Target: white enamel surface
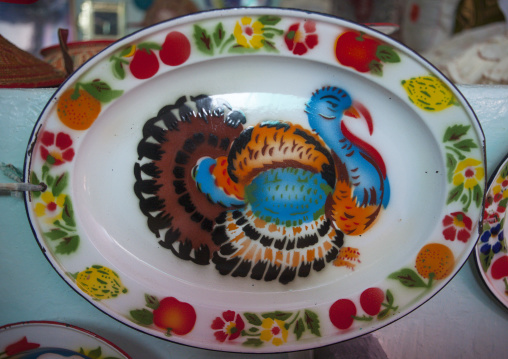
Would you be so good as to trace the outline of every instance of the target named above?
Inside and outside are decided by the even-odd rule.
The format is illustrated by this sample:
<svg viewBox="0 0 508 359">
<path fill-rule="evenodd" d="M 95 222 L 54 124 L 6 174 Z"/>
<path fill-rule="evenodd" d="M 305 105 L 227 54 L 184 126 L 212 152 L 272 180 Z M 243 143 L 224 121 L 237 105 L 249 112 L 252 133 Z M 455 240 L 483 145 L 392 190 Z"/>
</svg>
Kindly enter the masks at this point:
<svg viewBox="0 0 508 359">
<path fill-rule="evenodd" d="M 69 256 L 56 256 L 42 238 L 38 220 L 29 209 L 29 216 L 42 246 L 47 248 L 49 260 L 71 285 L 80 291 L 68 275 L 95 264 L 105 265 L 118 272 L 129 293 L 113 299 L 92 302 L 97 307 L 126 324 L 164 338 L 162 332 L 133 323 L 127 313 L 134 308 L 143 308 L 145 292 L 160 298 L 171 296 L 192 304 L 198 313 L 198 321 L 190 335 L 169 338 L 181 343 L 220 350 L 248 351 L 252 348 L 222 345 L 215 340 L 209 324 L 224 310 L 266 312 L 279 309 L 294 311 L 310 308 L 319 312 L 322 338 L 308 337 L 280 348 L 266 346 L 255 351 L 299 350 L 332 343 L 351 338 L 383 326 L 407 313 L 426 300 L 448 281 L 440 281 L 431 291 L 418 294 L 403 289 L 387 277 L 404 266 L 411 267 L 417 252 L 426 243 L 441 237 L 441 220 L 447 213 L 459 210 L 460 206 L 445 204 L 447 193 L 445 155 L 441 142 L 443 129 L 457 121 L 470 125 L 479 147 L 473 154 L 483 159 L 482 140 L 476 120 L 459 93 L 454 93 L 463 106 L 449 108 L 446 112 L 428 114 L 411 105 L 399 80 L 429 73 L 430 66 L 418 62 L 410 52 L 393 44 L 408 66 L 385 66 L 383 78 L 367 77 L 333 63 L 319 51 L 311 52 L 308 60 L 286 55 L 241 55 L 241 62 L 235 57 L 219 57 L 208 60 L 192 55 L 187 65 L 174 69 L 163 69 L 155 78 L 142 82 L 130 78 L 120 84 L 129 88 L 121 98 L 106 106 L 90 130 L 76 135 L 74 144 L 78 151 L 72 165 L 68 166 L 71 176 L 70 192 L 81 238 L 79 253 Z M 194 95 L 205 93 L 227 98 L 234 107 L 242 108 L 251 123 L 274 119 L 287 120 L 307 126 L 303 106 L 311 91 L 326 85 L 339 85 L 373 109 L 374 135 L 368 138 L 366 128 L 350 123 L 352 131 L 378 149 L 385 161 L 392 188 L 391 201 L 374 228 L 360 238 L 346 238 L 346 245 L 361 249 L 361 262 L 354 271 L 329 266 L 323 271 L 285 285 L 221 276 L 209 266 L 200 267 L 180 260 L 158 245 L 138 207 L 138 200 L 132 190 L 134 183 L 133 166 L 137 159 L 136 150 L 144 123 L 166 104 L 173 103 L 183 94 Z M 388 320 L 362 328 L 340 332 L 327 319 L 327 309 L 336 299 L 356 297 L 367 287 L 382 286 L 395 292 L 402 308 Z M 185 31 L 186 22 L 213 20 L 213 14 L 203 14 L 199 19 L 183 18 L 171 23 L 156 26 L 120 42 L 84 66 L 75 76 L 89 78 L 100 75 L 102 79 L 116 84 L 108 69 L 107 57 L 130 41 L 139 42 L 145 36 L 151 40 L 164 38 L 167 26 Z M 324 28 L 320 34 L 320 43 L 330 42 L 334 35 L 341 24 L 336 20 L 306 14 Z M 60 131 L 62 126 L 55 117 L 55 106 L 49 105 L 37 126 L 40 131 Z M 454 242 L 446 243 L 455 254 L 457 271 L 467 258 L 472 244 Z M 270 14 L 296 16 L 303 14 L 272 10 Z M 34 160 L 28 170 L 40 170 L 41 164 Z M 72 78 L 60 91 L 72 86 Z M 479 216 L 480 212 L 472 210 L 472 218 Z M 230 16 L 241 16 L 235 10 Z"/>
</svg>

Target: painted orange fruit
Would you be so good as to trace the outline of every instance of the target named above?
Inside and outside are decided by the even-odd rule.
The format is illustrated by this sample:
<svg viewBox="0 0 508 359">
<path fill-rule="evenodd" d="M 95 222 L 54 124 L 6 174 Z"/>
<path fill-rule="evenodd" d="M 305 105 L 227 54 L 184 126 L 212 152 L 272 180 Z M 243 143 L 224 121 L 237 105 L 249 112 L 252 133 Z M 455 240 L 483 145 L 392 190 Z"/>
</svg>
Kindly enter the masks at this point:
<svg viewBox="0 0 508 359">
<path fill-rule="evenodd" d="M 418 272 L 423 278 L 429 278 L 432 273 L 434 279 L 442 279 L 448 277 L 452 272 L 455 265 L 455 259 L 452 251 L 445 245 L 438 243 L 431 243 L 422 247 L 416 258 L 416 268 Z"/>
<path fill-rule="evenodd" d="M 57 105 L 57 114 L 62 123 L 72 129 L 79 130 L 86 130 L 91 126 L 98 116 L 101 111 L 101 103 L 86 91 L 82 89 L 79 89 L 78 96 L 75 95 L 75 89 L 67 89 L 59 99 Z"/>
</svg>

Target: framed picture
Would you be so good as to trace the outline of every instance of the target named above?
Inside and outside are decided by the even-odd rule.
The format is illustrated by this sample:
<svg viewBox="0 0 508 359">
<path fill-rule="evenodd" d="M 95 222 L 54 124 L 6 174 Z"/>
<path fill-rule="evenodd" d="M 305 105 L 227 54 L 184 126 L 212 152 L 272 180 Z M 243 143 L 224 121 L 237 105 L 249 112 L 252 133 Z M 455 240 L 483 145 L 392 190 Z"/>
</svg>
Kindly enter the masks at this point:
<svg viewBox="0 0 508 359">
<path fill-rule="evenodd" d="M 122 37 L 125 35 L 126 22 L 125 15 L 125 4 L 122 2 L 115 3 L 111 2 L 99 2 L 88 0 L 81 3 L 78 19 L 78 31 L 81 40 L 104 39 L 114 39 Z"/>
</svg>

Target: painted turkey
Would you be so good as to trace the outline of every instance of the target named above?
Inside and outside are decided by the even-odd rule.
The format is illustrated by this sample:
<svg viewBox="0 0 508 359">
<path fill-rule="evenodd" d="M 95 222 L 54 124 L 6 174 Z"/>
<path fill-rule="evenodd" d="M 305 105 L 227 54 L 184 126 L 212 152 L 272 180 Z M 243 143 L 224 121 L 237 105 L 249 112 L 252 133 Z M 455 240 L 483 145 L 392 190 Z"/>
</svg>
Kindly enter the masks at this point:
<svg viewBox="0 0 508 359">
<path fill-rule="evenodd" d="M 204 265 L 212 262 L 220 274 L 268 281 L 277 280 L 285 285 L 297 277 L 306 277 L 313 271 L 320 271 L 329 263 L 352 268 L 359 255 L 356 249 L 344 246 L 344 233 L 351 235 L 364 233 L 374 222 L 381 208 L 388 203 L 389 187 L 382 157 L 371 147 L 354 136 L 340 123 L 343 115 L 364 119 L 372 131 L 372 121 L 365 107 L 353 103 L 345 90 L 329 87 L 315 92 L 306 107 L 311 130 L 289 122 L 267 121 L 244 129 L 245 116 L 224 101 L 204 96 L 190 97 L 192 103 L 182 96 L 174 105 L 166 106 L 144 125 L 143 138 L 138 147 L 139 161 L 135 166 L 135 192 L 139 199 L 142 212 L 148 217 L 148 227 L 160 240 L 160 245 L 171 250 L 180 258 Z"/>
</svg>

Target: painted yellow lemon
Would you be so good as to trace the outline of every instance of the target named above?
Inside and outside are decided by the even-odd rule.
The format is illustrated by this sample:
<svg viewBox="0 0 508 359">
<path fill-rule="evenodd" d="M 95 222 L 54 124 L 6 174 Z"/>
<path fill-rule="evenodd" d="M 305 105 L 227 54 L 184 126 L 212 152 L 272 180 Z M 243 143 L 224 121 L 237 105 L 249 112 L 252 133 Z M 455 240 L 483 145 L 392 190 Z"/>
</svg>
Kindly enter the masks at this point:
<svg viewBox="0 0 508 359">
<path fill-rule="evenodd" d="M 402 86 L 406 91 L 412 103 L 424 110 L 429 111 L 440 111 L 457 104 L 454 96 L 447 86 L 435 76 L 430 75 L 428 76 L 421 76 L 402 81 Z"/>
<path fill-rule="evenodd" d="M 112 269 L 99 265 L 94 265 L 78 273 L 74 276 L 77 284 L 80 289 L 94 298 L 98 300 L 112 298 L 116 297 L 120 294 L 127 292 L 127 288 L 124 287 L 118 275 Z"/>
</svg>

